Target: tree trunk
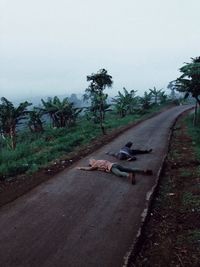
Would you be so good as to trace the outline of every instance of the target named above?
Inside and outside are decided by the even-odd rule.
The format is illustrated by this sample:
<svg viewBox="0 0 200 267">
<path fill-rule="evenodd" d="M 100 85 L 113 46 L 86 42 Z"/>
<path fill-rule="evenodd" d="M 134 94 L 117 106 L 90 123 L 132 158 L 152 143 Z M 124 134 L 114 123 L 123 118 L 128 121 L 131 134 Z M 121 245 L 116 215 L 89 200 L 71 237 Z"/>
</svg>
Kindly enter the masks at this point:
<svg viewBox="0 0 200 267">
<path fill-rule="evenodd" d="M 14 151 L 16 147 L 16 136 L 15 129 L 13 128 L 11 128 L 10 131 L 11 145 L 11 147 Z"/>
<path fill-rule="evenodd" d="M 103 124 L 101 120 L 100 124 L 103 135 L 106 135 L 105 126 L 104 128 Z"/>
<path fill-rule="evenodd" d="M 106 134 L 105 129 L 105 127 L 103 125 L 104 120 L 103 111 L 103 103 L 101 98 L 100 107 L 100 111 L 99 109 L 100 115 L 100 124 L 103 135 L 105 135 Z"/>
<path fill-rule="evenodd" d="M 197 102 L 196 100 L 195 106 L 195 110 L 193 120 L 193 126 L 196 126 L 197 124 Z"/>
</svg>

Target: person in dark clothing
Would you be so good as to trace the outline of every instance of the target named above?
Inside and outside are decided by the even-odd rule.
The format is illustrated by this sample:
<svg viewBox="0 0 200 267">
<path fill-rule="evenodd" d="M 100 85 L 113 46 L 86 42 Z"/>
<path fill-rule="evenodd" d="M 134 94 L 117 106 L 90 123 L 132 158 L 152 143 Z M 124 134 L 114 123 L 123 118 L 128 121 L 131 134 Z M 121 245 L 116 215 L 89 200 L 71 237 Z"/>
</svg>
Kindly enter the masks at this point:
<svg viewBox="0 0 200 267">
<path fill-rule="evenodd" d="M 132 142 L 128 142 L 125 146 L 120 149 L 119 152 L 116 153 L 112 152 L 107 152 L 106 154 L 113 156 L 119 159 L 120 160 L 127 160 L 129 161 L 138 159 L 135 156 L 135 155 L 140 154 L 144 154 L 152 152 L 152 149 L 145 150 L 137 149 L 131 149 L 133 143 Z"/>
</svg>

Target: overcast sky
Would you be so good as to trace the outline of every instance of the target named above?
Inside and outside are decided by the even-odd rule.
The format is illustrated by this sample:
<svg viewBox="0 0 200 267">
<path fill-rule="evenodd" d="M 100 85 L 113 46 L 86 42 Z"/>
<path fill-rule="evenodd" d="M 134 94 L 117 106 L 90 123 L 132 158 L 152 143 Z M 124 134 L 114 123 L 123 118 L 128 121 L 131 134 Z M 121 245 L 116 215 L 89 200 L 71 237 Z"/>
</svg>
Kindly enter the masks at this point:
<svg viewBox="0 0 200 267">
<path fill-rule="evenodd" d="M 87 0 L 0 0 L 0 96 L 4 96 L 9 99 L 45 95 L 50 96 L 75 93 L 83 93 L 88 84 L 85 77 L 104 67 L 113 78 L 113 88 L 106 91 L 112 95 L 116 95 L 124 86 L 128 90 L 134 89 L 138 90 L 138 94 L 142 95 L 144 91 L 154 86 L 159 89 L 166 88 L 169 82 L 180 76 L 179 68 L 186 62 L 190 62 L 190 58 L 200 56 L 200 0 Z"/>
</svg>

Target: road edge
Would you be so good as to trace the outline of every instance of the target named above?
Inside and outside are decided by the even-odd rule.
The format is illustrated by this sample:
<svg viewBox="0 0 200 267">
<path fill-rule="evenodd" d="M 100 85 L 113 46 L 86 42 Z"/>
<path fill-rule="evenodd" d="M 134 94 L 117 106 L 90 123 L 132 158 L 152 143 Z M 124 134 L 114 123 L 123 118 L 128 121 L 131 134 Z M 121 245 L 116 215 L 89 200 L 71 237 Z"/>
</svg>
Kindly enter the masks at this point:
<svg viewBox="0 0 200 267">
<path fill-rule="evenodd" d="M 145 207 L 141 215 L 140 227 L 137 233 L 136 238 L 130 246 L 124 257 L 124 261 L 123 262 L 122 267 L 135 267 L 134 262 L 142 246 L 144 238 L 144 229 L 147 223 L 149 216 L 151 216 L 151 208 L 157 191 L 160 183 L 160 178 L 169 152 L 170 144 L 174 128 L 176 124 L 180 117 L 185 116 L 193 109 L 193 107 L 184 111 L 177 116 L 171 126 L 170 129 L 168 137 L 167 151 L 163 157 L 161 165 L 156 175 L 156 181 L 152 188 L 147 192 L 145 200 L 146 200 Z"/>
</svg>

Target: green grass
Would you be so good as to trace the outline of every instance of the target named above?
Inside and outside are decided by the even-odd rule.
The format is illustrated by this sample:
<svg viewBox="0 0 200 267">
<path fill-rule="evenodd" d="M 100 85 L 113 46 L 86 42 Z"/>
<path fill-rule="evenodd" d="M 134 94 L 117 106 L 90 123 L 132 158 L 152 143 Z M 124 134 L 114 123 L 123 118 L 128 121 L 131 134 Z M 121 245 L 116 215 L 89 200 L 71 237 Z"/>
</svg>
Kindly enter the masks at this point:
<svg viewBox="0 0 200 267">
<path fill-rule="evenodd" d="M 185 121 L 187 125 L 187 129 L 188 133 L 192 139 L 192 144 L 195 152 L 196 158 L 200 160 L 200 125 L 194 126 L 193 125 L 193 115 L 189 115 L 185 120 Z M 182 198 L 183 209 L 185 210 L 192 211 L 200 212 L 200 196 L 198 195 L 194 195 L 190 190 L 190 188 L 189 187 L 187 191 L 183 193 Z M 184 178 L 194 177 L 194 173 L 190 173 L 192 172 L 186 168 L 182 168 L 184 169 L 181 169 L 181 176 Z M 200 174 L 200 167 L 198 166 L 197 165 L 195 171 L 195 175 L 197 178 Z M 195 188 L 199 188 L 199 184 L 196 184 Z"/>
<path fill-rule="evenodd" d="M 200 240 L 200 230 L 198 229 L 194 229 L 187 232 L 184 232 L 180 235 L 178 236 L 176 244 L 179 245 L 186 242 L 190 243 L 191 245 L 195 245 L 195 244 L 199 246 Z"/>
<path fill-rule="evenodd" d="M 160 192 L 161 190 L 162 194 L 158 194 L 158 195 L 154 204 L 154 207 L 162 209 L 161 208 L 165 209 L 166 206 L 169 207 L 171 206 L 171 202 L 173 201 L 173 197 L 172 199 L 169 194 L 172 192 L 173 192 L 173 188 L 172 183 L 170 179 L 170 177 L 166 176 L 165 179 L 161 180 L 160 187 Z"/>
<path fill-rule="evenodd" d="M 189 232 L 187 237 L 188 241 L 192 244 L 197 244 L 199 247 L 200 241 L 200 231 L 199 229 L 195 229 L 193 230 L 192 230 Z"/>
<path fill-rule="evenodd" d="M 181 168 L 179 169 L 181 177 L 185 178 L 192 177 L 193 174 L 192 174 L 190 169 L 185 168 Z"/>
<path fill-rule="evenodd" d="M 200 197 L 198 195 L 194 195 L 190 192 L 184 192 L 182 198 L 182 205 L 184 210 L 188 210 L 200 212 Z"/>
<path fill-rule="evenodd" d="M 174 151 L 173 149 L 171 153 L 170 151 L 170 155 L 173 160 L 179 160 L 181 157 L 180 152 L 178 150 L 174 149 Z"/>
<path fill-rule="evenodd" d="M 187 117 L 186 122 L 188 126 L 188 131 L 189 135 L 192 137 L 193 142 L 192 142 L 198 159 L 200 159 L 200 124 L 199 122 L 197 126 L 193 126 L 192 119 L 193 119 L 193 115 L 191 115 Z"/>
</svg>

